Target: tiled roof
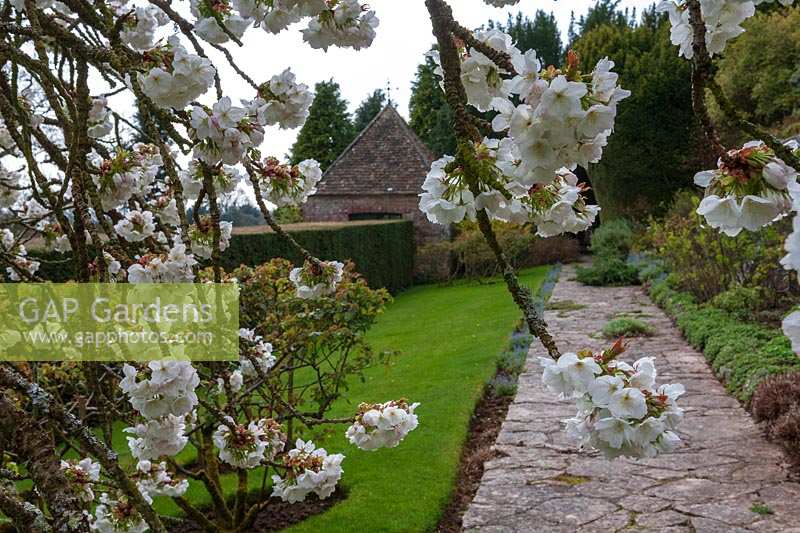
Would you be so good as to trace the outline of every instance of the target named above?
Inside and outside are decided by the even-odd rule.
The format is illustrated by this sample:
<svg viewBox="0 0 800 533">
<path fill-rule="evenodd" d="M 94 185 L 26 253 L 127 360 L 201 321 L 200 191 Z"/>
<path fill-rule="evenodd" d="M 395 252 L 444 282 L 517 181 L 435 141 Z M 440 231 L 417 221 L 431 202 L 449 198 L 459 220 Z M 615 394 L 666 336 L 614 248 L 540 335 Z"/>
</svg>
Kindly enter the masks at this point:
<svg viewBox="0 0 800 533">
<path fill-rule="evenodd" d="M 390 194 L 417 194 L 434 159 L 434 155 L 415 134 L 391 104 L 385 107 L 365 128 L 333 163 L 326 171 L 318 187 L 317 195 Z"/>
</svg>

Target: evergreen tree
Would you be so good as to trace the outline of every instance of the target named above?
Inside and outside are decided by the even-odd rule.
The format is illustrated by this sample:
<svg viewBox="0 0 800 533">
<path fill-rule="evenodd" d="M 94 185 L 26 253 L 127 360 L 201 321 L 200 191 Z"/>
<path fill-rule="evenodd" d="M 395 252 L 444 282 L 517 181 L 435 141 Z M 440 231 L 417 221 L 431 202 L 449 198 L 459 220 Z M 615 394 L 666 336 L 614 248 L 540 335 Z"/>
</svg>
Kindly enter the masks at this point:
<svg viewBox="0 0 800 533">
<path fill-rule="evenodd" d="M 377 89 L 361 102 L 355 113 L 353 124 L 353 129 L 356 135 L 361 132 L 380 111 L 385 107 L 387 100 L 385 92 L 381 89 Z"/>
<path fill-rule="evenodd" d="M 426 56 L 424 63 L 418 66 L 415 80 L 412 84 L 412 92 L 409 105 L 410 115 L 410 126 L 427 146 L 438 156 L 449 153 L 454 154 L 456 142 L 452 127 L 452 112 L 447 103 L 443 92 L 439 85 L 439 79 L 434 73 L 435 65 L 432 59 Z"/>
<path fill-rule="evenodd" d="M 541 10 L 537 10 L 532 21 L 520 12 L 514 18 L 510 13 L 505 27 L 500 23 L 490 21 L 489 28 L 496 27 L 512 36 L 518 48 L 523 51 L 534 49 L 544 66 L 559 64 L 562 50 L 561 34 L 558 27 L 556 19 L 553 13 L 548 14 Z"/>
<path fill-rule="evenodd" d="M 701 131 L 693 113 L 691 95 L 691 65 L 679 58 L 669 40 L 670 26 L 667 18 L 649 11 L 642 17 L 645 23 L 632 26 L 625 24 L 601 24 L 582 34 L 575 43 L 575 50 L 580 54 L 582 67 L 588 71 L 603 57 L 614 58 L 622 87 L 631 91 L 633 95 L 619 103 L 614 133 L 610 137 L 602 160 L 588 169 L 592 186 L 602 209 L 601 216 L 605 219 L 623 216 L 635 219 L 657 211 L 670 201 L 675 191 L 690 186 L 694 168 L 705 168 L 708 163 Z"/>
<path fill-rule="evenodd" d="M 306 159 L 316 159 L 324 171 L 343 151 L 354 138 L 353 128 L 347 108 L 347 101 L 341 97 L 339 84 L 332 80 L 317 83 L 315 89 L 315 98 L 310 108 L 309 117 L 300 131 L 296 141 L 291 149 L 291 161 L 295 164 Z"/>
<path fill-rule="evenodd" d="M 598 0 L 594 6 L 590 7 L 586 15 L 580 17 L 578 24 L 580 31 L 580 35 L 584 35 L 594 29 L 604 25 L 619 26 L 630 26 L 635 23 L 635 19 L 631 19 L 628 15 L 627 10 L 624 12 L 617 10 L 620 0 Z"/>
</svg>

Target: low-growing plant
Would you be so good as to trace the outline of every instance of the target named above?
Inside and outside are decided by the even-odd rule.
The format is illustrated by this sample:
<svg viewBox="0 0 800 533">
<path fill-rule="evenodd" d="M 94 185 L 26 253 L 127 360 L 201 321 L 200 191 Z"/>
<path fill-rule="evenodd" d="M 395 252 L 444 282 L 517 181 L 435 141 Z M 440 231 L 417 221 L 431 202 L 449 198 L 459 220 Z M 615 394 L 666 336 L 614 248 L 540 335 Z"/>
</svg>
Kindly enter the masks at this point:
<svg viewBox="0 0 800 533">
<path fill-rule="evenodd" d="M 514 396 L 517 391 L 517 381 L 516 377 L 509 376 L 500 374 L 496 376 L 489 381 L 489 385 L 494 395 L 499 397 L 508 396 Z"/>
<path fill-rule="evenodd" d="M 647 336 L 653 335 L 655 331 L 651 325 L 639 319 L 630 317 L 619 317 L 611 320 L 602 328 L 602 333 L 604 337 L 609 338 Z"/>
<path fill-rule="evenodd" d="M 599 257 L 591 266 L 587 267 L 578 266 L 576 269 L 576 279 L 580 282 L 586 285 L 597 286 L 619 286 L 639 284 L 638 270 L 635 266 L 628 264 L 625 260 L 618 257 Z"/>
<path fill-rule="evenodd" d="M 592 233 L 590 249 L 595 256 L 606 257 L 617 257 L 626 258 L 631 249 L 634 237 L 633 231 L 629 222 L 623 218 L 619 218 L 602 224 L 596 229 Z"/>
<path fill-rule="evenodd" d="M 793 405 L 800 403 L 800 372 L 773 375 L 764 380 L 757 388 L 752 398 L 751 409 L 756 420 L 760 422 L 773 422 L 791 409 Z"/>
<path fill-rule="evenodd" d="M 790 341 L 777 329 L 739 320 L 726 311 L 697 303 L 690 294 L 675 290 L 668 279 L 653 284 L 650 289 L 652 299 L 675 319 L 678 326 L 689 343 L 703 352 L 715 373 L 725 385 L 727 390 L 743 402 L 749 402 L 760 383 L 772 375 L 800 371 L 800 359 L 792 351 Z"/>
<path fill-rule="evenodd" d="M 548 310 L 561 311 L 563 312 L 579 310 L 583 309 L 587 307 L 587 305 L 577 303 L 572 300 L 556 300 L 554 301 L 550 301 L 546 304 L 545 308 Z"/>
<path fill-rule="evenodd" d="M 515 351 L 509 351 L 503 352 L 498 360 L 497 365 L 499 371 L 513 375 L 521 374 L 524 370 L 527 356 L 527 348 L 523 348 Z"/>
</svg>

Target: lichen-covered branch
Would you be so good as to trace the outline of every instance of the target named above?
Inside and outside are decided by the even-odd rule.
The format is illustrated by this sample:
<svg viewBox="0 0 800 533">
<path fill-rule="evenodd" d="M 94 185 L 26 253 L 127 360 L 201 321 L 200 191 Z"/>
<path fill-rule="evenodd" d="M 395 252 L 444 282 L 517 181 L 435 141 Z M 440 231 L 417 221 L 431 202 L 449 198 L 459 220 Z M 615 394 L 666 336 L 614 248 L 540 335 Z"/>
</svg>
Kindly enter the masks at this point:
<svg viewBox="0 0 800 533">
<path fill-rule="evenodd" d="M 456 135 L 461 145 L 466 146 L 481 141 L 482 137 L 466 107 L 467 103 L 467 96 L 460 77 L 460 61 L 453 37 L 454 29 L 463 35 L 464 30 L 454 20 L 450 6 L 442 0 L 426 0 L 426 6 L 429 12 L 433 27 L 433 32 L 437 40 L 444 77 L 446 99 L 454 113 Z M 538 338 L 551 357 L 556 358 L 560 355 L 558 348 L 544 321 L 535 308 L 530 290 L 520 284 L 519 279 L 513 267 L 509 262 L 497 239 L 488 216 L 485 210 L 477 210 L 477 217 L 479 228 L 490 247 L 503 274 L 507 287 L 515 302 L 522 312 L 531 333 Z M 473 193 L 477 195 L 477 175 L 469 171 L 469 165 L 459 153 L 456 160 L 463 165 L 465 176 Z M 501 64 L 508 61 L 509 71 L 514 71 L 506 54 L 496 55 Z M 460 39 L 466 37 L 459 34 Z"/>
</svg>

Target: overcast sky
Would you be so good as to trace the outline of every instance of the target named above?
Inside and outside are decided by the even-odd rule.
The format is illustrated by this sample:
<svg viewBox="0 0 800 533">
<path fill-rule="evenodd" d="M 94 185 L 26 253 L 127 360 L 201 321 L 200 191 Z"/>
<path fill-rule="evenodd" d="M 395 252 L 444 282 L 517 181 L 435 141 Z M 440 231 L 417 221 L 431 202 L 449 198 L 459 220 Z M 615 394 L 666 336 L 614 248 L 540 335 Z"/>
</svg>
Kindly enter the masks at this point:
<svg viewBox="0 0 800 533">
<path fill-rule="evenodd" d="M 391 86 L 391 96 L 403 116 L 408 118 L 408 103 L 416 68 L 433 42 L 430 24 L 423 0 L 372 0 L 368 3 L 376 12 L 381 22 L 377 30 L 377 36 L 370 48 L 359 51 L 348 49 L 330 48 L 328 52 L 313 49 L 303 43 L 299 24 L 276 36 L 252 29 L 245 34 L 244 48 L 239 50 L 229 44 L 240 66 L 259 83 L 290 66 L 299 80 L 312 88 L 316 82 L 333 78 L 340 84 L 343 97 L 348 101 L 352 113 L 360 101 L 375 89 Z M 571 11 L 578 17 L 595 4 L 594 0 L 523 0 L 511 10 L 515 15 L 518 9 L 532 17 L 536 9 L 555 13 L 565 42 Z M 491 8 L 480 0 L 450 0 L 457 21 L 469 28 L 481 26 L 489 19 L 505 21 L 509 9 Z M 265 153 L 281 156 L 288 152 L 298 132 L 275 129 L 268 132 L 263 148 Z M 214 62 L 225 78 L 226 93 L 234 97 L 252 98 L 252 91 L 246 84 L 237 81 L 235 76 L 221 60 Z M 647 7 L 653 0 L 622 0 L 620 7 Z"/>
</svg>

